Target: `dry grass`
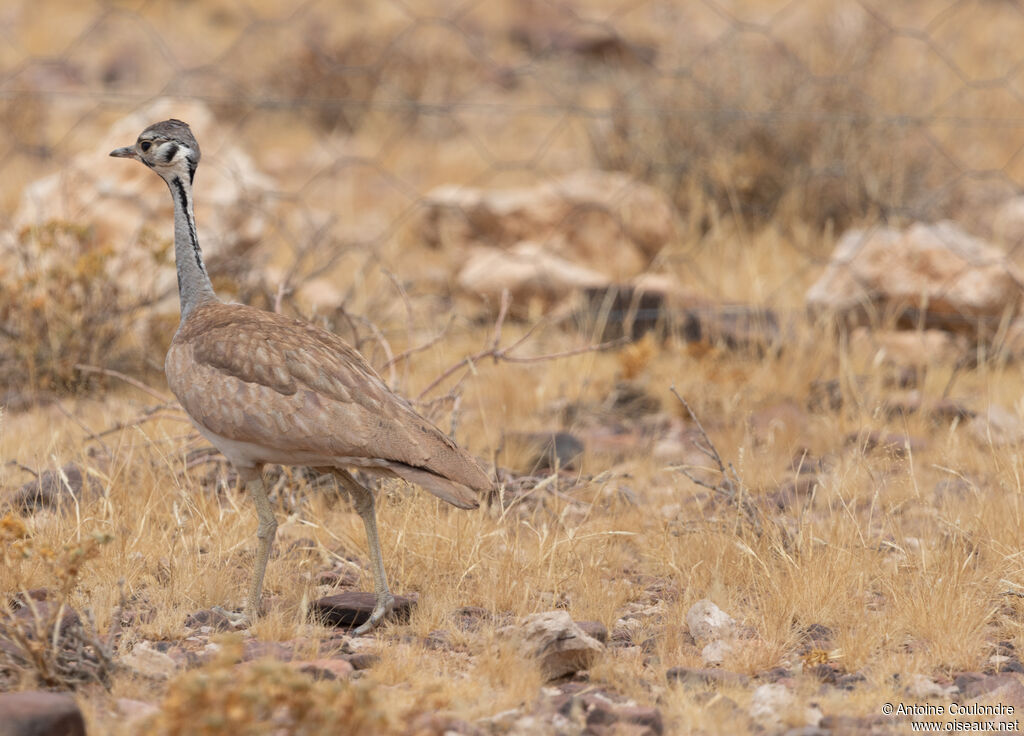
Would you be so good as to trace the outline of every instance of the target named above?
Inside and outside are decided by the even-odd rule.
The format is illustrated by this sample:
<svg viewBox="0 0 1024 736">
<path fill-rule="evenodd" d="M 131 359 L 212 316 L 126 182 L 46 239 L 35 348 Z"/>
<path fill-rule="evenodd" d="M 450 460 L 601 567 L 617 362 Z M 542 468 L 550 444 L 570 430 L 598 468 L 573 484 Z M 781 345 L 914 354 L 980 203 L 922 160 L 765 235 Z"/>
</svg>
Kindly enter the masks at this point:
<svg viewBox="0 0 1024 736">
<path fill-rule="evenodd" d="M 814 699 L 825 713 L 875 717 L 916 672 L 935 678 L 984 669 L 1002 641 L 1023 648 L 1024 591 L 1020 449 L 954 421 L 887 412 L 901 369 L 801 316 L 803 294 L 844 225 L 956 216 L 984 235 L 986 202 L 1019 179 L 1018 99 L 1000 84 L 967 89 L 962 78 L 994 79 L 1007 71 L 991 59 L 1015 22 L 1008 3 L 981 3 L 969 19 L 924 0 L 873 13 L 863 4 L 807 3 L 778 17 L 767 0 L 727 4 L 746 27 L 701 3 L 651 3 L 629 12 L 595 1 L 566 14 L 558 7 L 479 3 L 452 21 L 448 5 L 413 9 L 429 19 L 414 24 L 404 4 L 365 3 L 358 22 L 343 25 L 315 3 L 294 19 L 269 0 L 243 10 L 220 3 L 175 5 L 180 31 L 166 35 L 171 71 L 124 22 L 135 19 L 164 30 L 171 19 L 161 5 L 111 14 L 98 30 L 90 25 L 100 11 L 79 2 L 55 30 L 44 12 L 26 13 L 9 32 L 22 42 L 10 63 L 60 53 L 87 93 L 186 89 L 215 98 L 217 114 L 280 186 L 282 211 L 261 247 L 298 288 L 314 273 L 340 290 L 344 304 L 312 315 L 355 343 L 405 395 L 422 397 L 424 410 L 480 457 L 529 471 L 530 453 L 503 440 L 512 431 L 568 429 L 593 439 L 580 465 L 513 504 L 460 513 L 403 484 L 385 486 L 378 502 L 385 563 L 395 592 L 420 594 L 411 621 L 374 635 L 381 661 L 354 684 L 315 683 L 278 662 L 236 666 L 237 641 L 222 640 L 223 657 L 162 684 L 115 671 L 105 684 L 75 682 L 93 732 L 133 733 L 115 708 L 118 697 L 157 702 L 153 733 L 262 733 L 265 712 L 291 733 L 317 733 L 325 718 L 347 718 L 373 732 L 443 733 L 425 713 L 472 721 L 539 702 L 543 677 L 497 632 L 508 619 L 561 606 L 573 616 L 627 629 L 636 646 L 610 647 L 591 671 L 589 682 L 661 708 L 670 732 L 750 733 L 750 687 L 724 686 L 714 698 L 665 681 L 668 667 L 702 665 L 683 618 L 692 603 L 708 597 L 739 620 L 747 637 L 722 666 L 749 676 L 786 666 L 801 704 Z M 76 464 L 97 483 L 61 511 L 43 510 L 8 522 L 38 550 L 89 549 L 89 561 L 69 574 L 64 556 L 28 555 L 0 565 L 0 592 L 61 587 L 69 605 L 92 613 L 96 632 L 117 628 L 125 599 L 122 651 L 142 640 L 181 641 L 188 613 L 242 598 L 255 547 L 255 515 L 246 497 L 223 487 L 223 469 L 188 454 L 203 445 L 175 405 L 149 414 L 153 396 L 113 381 L 85 383 L 77 362 L 127 369 L 165 391 L 153 369 L 167 335 L 131 339 L 131 284 L 100 280 L 104 248 L 81 222 L 20 234 L 45 251 L 76 254 L 56 264 L 29 262 L 0 292 L 0 393 L 55 390 L 62 402 L 0 415 L 1 488 L 14 490 L 38 471 Z M 423 248 L 414 217 L 422 194 L 440 183 L 511 185 L 592 165 L 625 169 L 664 188 L 684 216 L 678 237 L 658 257 L 654 268 L 704 296 L 777 309 L 788 319 L 781 351 L 762 353 L 668 339 L 533 364 L 483 360 L 429 388 L 450 366 L 493 345 L 494 325 L 450 285 L 449 268 L 465 255 Z M 282 527 L 264 586 L 270 613 L 252 629 L 257 640 L 316 642 L 332 633 L 306 620 L 319 572 L 344 558 L 360 562 L 360 589 L 371 588 L 361 522 L 335 492 L 286 469 L 274 497 Z M 44 93 L 27 73 L 0 109 L 11 135 L 0 141 L 0 212 L 11 213 L 24 182 L 60 167 L 62 154 L 83 149 L 122 109 Z M 991 403 L 1016 410 L 1024 390 L 1017 366 L 997 359 L 967 368 L 926 360 L 917 387 L 924 403 L 948 396 L 983 414 Z M 693 427 L 668 387 L 685 396 L 761 511 L 759 528 L 678 470 L 681 463 L 715 483 L 706 459 L 664 428 Z M 566 51 L 556 35 L 541 43 L 529 33 L 605 20 L 632 41 L 659 49 L 654 66 L 619 64 Z M 865 676 L 854 691 L 826 690 L 802 665 L 813 624 L 834 632 L 826 659 L 841 672 Z M 531 335 L 518 355 L 543 355 L 587 346 L 590 339 L 550 323 Z M 607 402 L 623 379 L 649 394 L 661 408 L 643 419 L 623 415 Z M 780 509 L 771 502 L 801 456 L 817 475 L 813 493 Z M 479 605 L 495 616 L 475 631 L 457 628 L 453 611 Z M 54 684 L 44 667 L 22 664 L 17 687 Z M 837 381 L 841 407 L 822 406 L 815 381 Z M 325 213 L 334 218 L 313 245 L 296 237 Z M 281 294 L 284 312 L 311 314 L 300 290 Z M 438 628 L 450 631 L 452 648 L 430 649 L 423 639 Z M 504 324 L 503 346 L 526 334 L 528 324 Z M 274 303 L 273 289 L 241 296 L 266 307 Z M 615 423 L 628 429 L 618 445 L 600 431 Z M 909 447 L 871 443 L 888 435 L 913 439 Z M 912 69 L 913 85 L 894 78 L 891 69 Z M 390 358 L 429 342 L 430 347 L 388 365 Z M 927 25 L 931 46 L 908 30 Z"/>
</svg>

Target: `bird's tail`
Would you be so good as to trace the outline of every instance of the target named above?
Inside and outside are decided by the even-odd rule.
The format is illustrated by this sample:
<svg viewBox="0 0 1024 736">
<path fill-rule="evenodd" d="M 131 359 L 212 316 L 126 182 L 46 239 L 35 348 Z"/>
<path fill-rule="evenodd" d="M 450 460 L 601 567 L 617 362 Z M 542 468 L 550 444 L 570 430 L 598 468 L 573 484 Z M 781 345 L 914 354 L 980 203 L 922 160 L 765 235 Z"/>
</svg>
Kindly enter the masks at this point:
<svg viewBox="0 0 1024 736">
<path fill-rule="evenodd" d="M 479 505 L 479 501 L 476 493 L 467 486 L 423 469 L 395 462 L 388 462 L 385 467 L 397 476 L 411 483 L 418 485 L 448 503 L 463 509 L 476 509 Z"/>
</svg>

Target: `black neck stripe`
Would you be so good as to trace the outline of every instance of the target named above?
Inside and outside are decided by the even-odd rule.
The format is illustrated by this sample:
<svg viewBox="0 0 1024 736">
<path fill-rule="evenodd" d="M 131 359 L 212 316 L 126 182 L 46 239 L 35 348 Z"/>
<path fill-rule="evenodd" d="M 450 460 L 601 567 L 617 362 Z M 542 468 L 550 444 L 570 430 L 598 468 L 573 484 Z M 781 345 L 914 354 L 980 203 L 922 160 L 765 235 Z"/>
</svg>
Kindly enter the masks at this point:
<svg viewBox="0 0 1024 736">
<path fill-rule="evenodd" d="M 202 258 L 194 223 L 189 211 L 189 202 L 186 190 L 181 180 L 176 175 L 172 180 L 172 184 L 177 194 L 188 225 L 190 241 L 193 248 L 195 259 L 200 271 L 205 273 L 205 268 Z"/>
</svg>

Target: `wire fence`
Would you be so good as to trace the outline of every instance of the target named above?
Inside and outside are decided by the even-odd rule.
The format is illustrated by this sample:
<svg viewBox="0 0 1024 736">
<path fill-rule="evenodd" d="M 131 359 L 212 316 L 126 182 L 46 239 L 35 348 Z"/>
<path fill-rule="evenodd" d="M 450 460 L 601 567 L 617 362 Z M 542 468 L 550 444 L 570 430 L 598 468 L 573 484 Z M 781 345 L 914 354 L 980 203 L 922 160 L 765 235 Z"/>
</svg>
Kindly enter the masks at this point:
<svg viewBox="0 0 1024 736">
<path fill-rule="evenodd" d="M 555 309 L 562 287 L 589 290 L 591 301 L 612 310 L 600 287 L 653 275 L 685 295 L 765 309 L 800 310 L 838 243 L 846 243 L 847 261 L 879 239 L 891 245 L 919 236 L 952 246 L 962 257 L 945 291 L 926 296 L 968 325 L 987 318 L 998 332 L 1016 313 L 955 298 L 963 273 L 996 266 L 1018 287 L 1016 264 L 1024 248 L 1024 206 L 1017 197 L 1024 177 L 1024 7 L 1014 0 L 842 1 L 423 2 L 400 0 L 287 3 L 274 0 L 154 3 L 13 0 L 0 11 L 0 210 L 8 223 L 3 264 L 9 294 L 26 295 L 45 276 L 69 293 L 89 289 L 38 255 L 112 248 L 114 280 L 82 300 L 109 313 L 127 293 L 150 305 L 173 293 L 173 271 L 165 266 L 170 226 L 156 179 L 105 156 L 158 118 L 175 117 L 191 122 L 205 153 L 197 191 L 198 219 L 214 273 L 237 298 L 307 313 L 341 308 L 351 331 L 430 332 L 460 303 L 497 312 L 504 282 L 491 276 L 528 265 L 515 284 L 510 315 L 532 318 Z M 9 304 L 0 325 L 9 337 L 32 331 L 31 320 L 13 321 Z M 91 336 L 78 362 L 98 361 L 109 345 Z M 870 301 L 872 285 L 856 281 L 849 303 Z M 957 224 L 913 232 L 908 226 L 945 220 Z M 958 326 L 925 308 L 936 326 Z"/>
</svg>

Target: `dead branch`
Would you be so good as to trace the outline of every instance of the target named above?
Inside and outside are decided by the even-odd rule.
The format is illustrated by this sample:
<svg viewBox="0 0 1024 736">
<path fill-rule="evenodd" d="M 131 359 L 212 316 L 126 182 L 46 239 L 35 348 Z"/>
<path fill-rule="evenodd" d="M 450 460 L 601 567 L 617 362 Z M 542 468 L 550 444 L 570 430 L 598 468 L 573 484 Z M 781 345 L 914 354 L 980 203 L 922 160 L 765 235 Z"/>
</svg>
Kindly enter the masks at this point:
<svg viewBox="0 0 1024 736">
<path fill-rule="evenodd" d="M 87 373 L 100 373 L 123 381 L 165 403 L 170 402 L 170 398 L 166 395 L 152 388 L 139 380 L 118 371 L 107 368 L 82 364 L 75 364 L 75 369 Z"/>
<path fill-rule="evenodd" d="M 753 527 L 757 534 L 761 534 L 761 526 L 759 512 L 750 499 L 749 494 L 733 465 L 725 462 L 689 403 L 681 396 L 673 385 L 669 389 L 686 410 L 689 416 L 695 424 L 702 439 L 702 443 L 695 443 L 698 449 L 716 464 L 720 477 L 719 483 L 711 484 L 698 477 L 682 466 L 673 467 L 694 483 L 710 490 L 724 499 L 739 510 Z"/>
<path fill-rule="evenodd" d="M 600 352 L 626 344 L 629 340 L 628 336 L 594 345 L 589 345 L 579 348 L 536 356 L 515 356 L 510 353 L 529 339 L 544 321 L 539 321 L 529 328 L 525 334 L 506 348 L 500 347 L 501 331 L 509 305 L 504 292 L 502 302 L 489 347 L 472 355 L 462 358 L 443 372 L 416 396 L 416 403 L 421 403 L 424 397 L 451 376 L 465 367 L 468 373 L 473 371 L 475 364 L 487 358 L 492 358 L 495 363 L 503 362 L 523 364 L 540 363 L 592 352 Z M 456 383 L 456 387 L 466 378 L 464 374 Z"/>
<path fill-rule="evenodd" d="M 391 358 L 383 367 L 387 369 L 394 365 L 407 359 L 413 355 L 429 349 L 442 340 L 446 335 L 451 326 L 455 322 L 455 317 L 451 316 L 439 333 L 424 343 L 406 350 Z"/>
<path fill-rule="evenodd" d="M 106 451 L 108 455 L 112 455 L 110 449 L 102 439 L 79 418 L 66 408 L 60 400 L 53 403 L 63 415 L 73 422 L 83 430 L 89 439 L 98 443 Z"/>
</svg>

